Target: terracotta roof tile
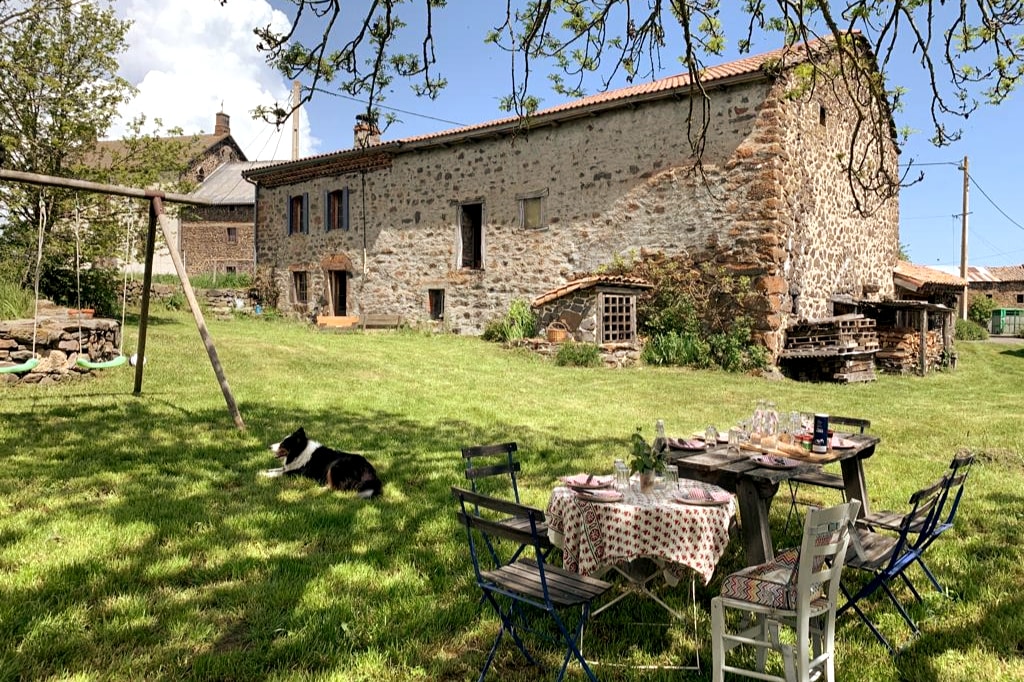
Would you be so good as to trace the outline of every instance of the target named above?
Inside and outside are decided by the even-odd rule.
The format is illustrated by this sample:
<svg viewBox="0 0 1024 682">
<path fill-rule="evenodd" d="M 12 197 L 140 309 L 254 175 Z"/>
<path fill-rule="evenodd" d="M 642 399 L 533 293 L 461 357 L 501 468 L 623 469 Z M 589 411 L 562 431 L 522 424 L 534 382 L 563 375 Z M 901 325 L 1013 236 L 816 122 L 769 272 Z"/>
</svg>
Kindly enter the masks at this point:
<svg viewBox="0 0 1024 682">
<path fill-rule="evenodd" d="M 594 275 L 568 282 L 537 297 L 530 305 L 537 307 L 549 302 L 560 298 L 572 292 L 600 285 L 617 286 L 639 289 L 650 289 L 654 286 L 642 278 L 624 276 L 604 275 Z"/>
<path fill-rule="evenodd" d="M 634 101 L 667 97 L 672 93 L 688 90 L 694 83 L 689 72 L 605 92 L 565 102 L 536 112 L 529 117 L 530 124 L 536 126 L 548 121 L 569 118 L 589 108 L 608 106 Z M 704 88 L 713 88 L 731 79 L 742 77 L 767 77 L 763 72 L 763 66 L 783 59 L 790 64 L 800 63 L 807 58 L 807 50 L 818 49 L 826 43 L 823 39 L 786 47 L 706 68 L 701 79 Z M 347 149 L 308 157 L 295 161 L 286 161 L 258 170 L 250 171 L 246 176 L 262 176 L 270 174 L 277 168 L 342 155 L 357 155 L 370 150 L 399 150 L 403 145 L 436 141 L 440 143 L 450 137 L 459 137 L 519 125 L 519 117 L 511 116 L 482 123 L 389 141 L 385 140 L 364 149 Z"/>
<path fill-rule="evenodd" d="M 958 276 L 933 268 L 904 261 L 899 261 L 892 271 L 899 285 L 910 285 L 905 287 L 914 290 L 926 285 L 939 285 L 959 287 L 963 287 L 967 285 L 966 281 Z"/>
</svg>

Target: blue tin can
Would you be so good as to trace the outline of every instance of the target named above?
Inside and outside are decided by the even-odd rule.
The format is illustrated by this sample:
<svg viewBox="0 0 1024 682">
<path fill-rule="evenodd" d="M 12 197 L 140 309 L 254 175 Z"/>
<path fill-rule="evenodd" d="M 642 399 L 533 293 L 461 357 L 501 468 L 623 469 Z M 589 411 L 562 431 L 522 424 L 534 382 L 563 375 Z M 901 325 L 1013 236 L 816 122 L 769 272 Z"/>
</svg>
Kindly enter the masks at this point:
<svg viewBox="0 0 1024 682">
<path fill-rule="evenodd" d="M 829 416 L 826 414 L 815 414 L 813 423 L 812 452 L 817 453 L 825 453 L 828 451 L 829 437 Z"/>
</svg>

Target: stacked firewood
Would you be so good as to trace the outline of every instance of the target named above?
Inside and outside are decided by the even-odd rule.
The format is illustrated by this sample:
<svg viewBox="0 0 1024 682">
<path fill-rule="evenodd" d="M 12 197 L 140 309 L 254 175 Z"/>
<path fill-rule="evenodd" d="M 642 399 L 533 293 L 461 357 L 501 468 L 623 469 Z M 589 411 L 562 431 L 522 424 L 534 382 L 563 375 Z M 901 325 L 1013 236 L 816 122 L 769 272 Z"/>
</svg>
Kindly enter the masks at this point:
<svg viewBox="0 0 1024 682">
<path fill-rule="evenodd" d="M 920 331 L 907 327 L 892 327 L 878 330 L 878 337 L 881 348 L 875 356 L 878 370 L 893 374 L 912 374 L 918 371 L 920 348 Z M 930 368 L 942 360 L 942 339 L 939 331 L 931 330 L 926 333 L 926 360 Z"/>
</svg>

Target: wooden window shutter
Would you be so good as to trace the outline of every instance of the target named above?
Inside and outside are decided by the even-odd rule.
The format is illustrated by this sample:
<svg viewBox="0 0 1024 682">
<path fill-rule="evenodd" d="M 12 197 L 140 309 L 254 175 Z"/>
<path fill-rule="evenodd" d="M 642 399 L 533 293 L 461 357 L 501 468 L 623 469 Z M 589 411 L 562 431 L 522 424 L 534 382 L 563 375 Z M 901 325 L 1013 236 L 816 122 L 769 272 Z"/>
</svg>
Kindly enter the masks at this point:
<svg viewBox="0 0 1024 682">
<path fill-rule="evenodd" d="M 331 198 L 331 194 L 328 190 L 323 196 L 324 226 L 324 232 L 330 232 L 332 225 L 332 212 L 333 208 Z"/>
<path fill-rule="evenodd" d="M 349 204 L 350 194 L 348 186 L 342 190 L 340 212 L 341 210 L 341 219 L 340 221 L 342 230 L 347 231 L 350 229 Z"/>
<path fill-rule="evenodd" d="M 308 192 L 303 194 L 302 203 L 302 212 L 301 216 L 302 224 L 302 231 L 305 235 L 309 233 L 309 197 Z"/>
<path fill-rule="evenodd" d="M 294 225 L 294 221 L 292 209 L 292 203 L 293 197 L 289 194 L 286 198 L 287 233 L 290 235 L 294 233 L 296 226 Z"/>
</svg>

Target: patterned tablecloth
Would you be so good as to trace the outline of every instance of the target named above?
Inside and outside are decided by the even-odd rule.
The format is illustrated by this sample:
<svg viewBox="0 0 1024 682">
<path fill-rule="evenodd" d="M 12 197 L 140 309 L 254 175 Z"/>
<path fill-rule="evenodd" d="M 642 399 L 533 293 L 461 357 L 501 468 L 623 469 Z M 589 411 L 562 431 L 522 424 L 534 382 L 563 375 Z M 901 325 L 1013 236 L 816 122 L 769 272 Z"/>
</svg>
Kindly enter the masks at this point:
<svg viewBox="0 0 1024 682">
<path fill-rule="evenodd" d="M 695 505 L 673 501 L 676 491 L 665 486 L 645 494 L 630 490 L 622 502 L 592 502 L 579 499 L 571 489 L 562 486 L 554 488 L 546 510 L 550 540 L 562 550 L 564 567 L 579 574 L 599 576 L 616 564 L 641 558 L 653 559 L 663 566 L 666 580 L 673 585 L 692 568 L 708 583 L 729 541 L 729 526 L 737 511 L 735 497 L 720 505 Z M 703 488 L 721 494 L 724 490 L 710 484 L 680 479 L 680 487 Z"/>
</svg>

